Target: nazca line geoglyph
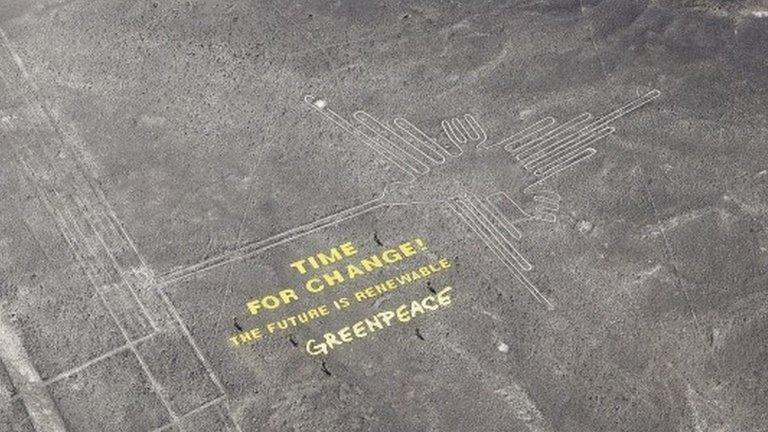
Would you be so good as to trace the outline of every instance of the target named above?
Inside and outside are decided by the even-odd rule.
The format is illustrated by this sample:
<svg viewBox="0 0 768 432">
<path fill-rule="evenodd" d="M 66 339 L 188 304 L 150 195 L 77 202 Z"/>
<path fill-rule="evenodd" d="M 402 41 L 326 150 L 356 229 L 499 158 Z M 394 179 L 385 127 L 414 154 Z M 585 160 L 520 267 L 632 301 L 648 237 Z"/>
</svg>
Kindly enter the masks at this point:
<svg viewBox="0 0 768 432">
<path fill-rule="evenodd" d="M 653 90 L 596 119 L 590 113 L 584 113 L 560 125 L 551 117 L 544 118 L 497 142 L 490 142 L 486 131 L 471 113 L 440 122 L 444 136 L 441 140 L 432 137 L 403 117 L 396 117 L 390 126 L 362 110 L 353 113 L 354 124 L 327 106 L 327 101 L 307 95 L 304 101 L 316 112 L 366 145 L 377 155 L 401 171 L 407 179 L 389 185 L 378 197 L 361 204 L 266 238 L 249 242 L 240 247 L 188 267 L 171 271 L 160 278 L 163 283 L 170 283 L 249 256 L 341 222 L 386 206 L 445 203 L 460 217 L 522 285 L 539 301 L 551 309 L 553 305 L 525 275 L 534 268 L 512 243 L 521 239 L 520 222 L 531 220 L 555 222 L 559 196 L 544 185 L 545 180 L 588 159 L 598 151 L 591 146 L 616 131 L 611 123 L 657 98 L 661 93 Z M 518 187 L 520 192 L 531 195 L 534 203 L 533 210 L 525 210 L 513 200 L 506 189 L 480 195 L 461 186 L 461 179 L 446 182 L 440 175 L 450 174 L 449 166 L 467 162 L 468 157 L 489 157 L 487 151 L 501 148 L 518 163 L 531 179 Z M 429 194 L 414 194 L 414 184 L 429 188 Z M 501 210 L 503 204 L 513 212 Z M 436 185 L 430 178 L 443 182 Z"/>
<path fill-rule="evenodd" d="M 403 196 L 398 187 L 390 187 L 376 199 L 267 238 L 254 241 L 222 255 L 156 278 L 137 250 L 83 158 L 80 149 L 84 147 L 72 124 L 51 101 L 43 96 L 4 32 L 0 28 L 0 78 L 23 104 L 0 113 L 0 130 L 7 139 L 30 187 L 68 244 L 98 297 L 119 329 L 124 344 L 72 369 L 47 378 L 39 384 L 46 386 L 79 372 L 119 352 L 130 351 L 140 364 L 142 370 L 172 421 L 159 429 L 171 427 L 187 416 L 215 405 L 228 412 L 225 389 L 160 286 L 220 265 L 235 261 L 381 207 L 427 202 L 416 196 Z M 362 111 L 354 112 L 355 126 L 312 97 L 305 98 L 313 109 L 366 144 L 379 155 L 408 176 L 408 180 L 399 184 L 417 184 L 452 161 L 466 159 L 465 146 L 474 145 L 473 152 L 499 147 L 512 154 L 535 179 L 522 187 L 539 205 L 529 213 L 519 208 L 519 217 L 510 217 L 500 212 L 494 201 L 513 202 L 505 190 L 481 196 L 469 191 L 446 189 L 457 193 L 441 197 L 453 209 L 538 300 L 551 305 L 524 276 L 533 267 L 511 244 L 522 236 L 516 224 L 523 220 L 554 221 L 558 197 L 553 192 L 538 188 L 544 180 L 591 157 L 596 151 L 590 145 L 615 131 L 608 124 L 658 97 L 660 93 L 655 90 L 594 121 L 587 113 L 557 127 L 553 118 L 546 118 L 503 140 L 490 145 L 485 132 L 475 117 L 469 114 L 442 122 L 441 126 L 448 141 L 432 138 L 404 118 L 395 118 L 394 129 Z M 180 412 L 173 408 L 162 387 L 137 350 L 137 345 L 160 332 L 180 330 L 217 389 L 219 395 L 190 411 Z M 24 395 L 27 404 L 39 402 L 41 397 Z M 239 429 L 230 417 L 226 422 L 234 429 Z M 119 315 L 122 308 L 132 313 Z"/>
</svg>

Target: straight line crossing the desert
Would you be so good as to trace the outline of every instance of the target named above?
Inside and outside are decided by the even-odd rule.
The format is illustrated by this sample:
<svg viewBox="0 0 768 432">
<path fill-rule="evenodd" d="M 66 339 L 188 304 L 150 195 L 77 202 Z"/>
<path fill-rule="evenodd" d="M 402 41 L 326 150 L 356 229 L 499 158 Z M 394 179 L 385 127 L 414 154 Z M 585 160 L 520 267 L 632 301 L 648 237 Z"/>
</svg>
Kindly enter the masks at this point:
<svg viewBox="0 0 768 432">
<path fill-rule="evenodd" d="M 29 185 L 52 218 L 104 307 L 123 337 L 125 344 L 73 368 L 44 381 L 45 385 L 61 380 L 117 353 L 127 350 L 131 351 L 171 420 L 169 426 L 178 424 L 182 418 L 191 414 L 175 412 L 163 389 L 137 350 L 137 344 L 164 331 L 163 314 L 170 314 L 173 326 L 178 327 L 220 394 L 202 407 L 221 402 L 227 404 L 224 399 L 225 389 L 200 350 L 178 312 L 153 278 L 150 270 L 87 167 L 78 158 L 77 147 L 84 148 L 78 137 L 65 134 L 62 129 L 67 123 L 50 101 L 41 96 L 40 90 L 30 77 L 21 58 L 16 52 L 4 31 L 0 28 L 0 41 L 6 55 L 0 55 L 0 61 L 5 60 L 16 67 L 16 72 L 0 70 L 0 76 L 9 90 L 14 91 L 25 103 L 14 116 L 0 111 L 0 131 L 10 134 L 25 133 L 24 139 L 13 139 L 15 154 Z M 124 322 L 119 318 L 107 297 L 108 293 L 115 293 L 115 282 L 130 292 L 129 300 L 136 303 L 140 318 L 146 320 L 148 327 L 142 335 L 129 334 Z M 32 410 L 33 422 L 40 432 L 64 430 L 62 425 Z M 24 398 L 28 406 L 44 404 L 39 393 L 31 393 Z M 229 416 L 228 425 L 239 432 L 239 427 Z M 146 303 L 152 303 L 152 312 Z"/>
</svg>

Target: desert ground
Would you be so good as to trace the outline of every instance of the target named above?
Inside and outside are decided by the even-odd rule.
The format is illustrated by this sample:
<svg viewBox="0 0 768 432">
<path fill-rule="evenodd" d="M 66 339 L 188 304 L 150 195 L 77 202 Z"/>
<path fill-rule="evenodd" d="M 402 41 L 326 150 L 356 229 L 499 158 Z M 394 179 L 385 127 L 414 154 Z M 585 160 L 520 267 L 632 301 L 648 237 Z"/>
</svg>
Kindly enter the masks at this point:
<svg viewBox="0 0 768 432">
<path fill-rule="evenodd" d="M 768 3 L 763 1 L 603 0 L 428 1 L 0 0 L 0 432 L 148 431 L 637 432 L 767 432 L 768 425 Z"/>
</svg>

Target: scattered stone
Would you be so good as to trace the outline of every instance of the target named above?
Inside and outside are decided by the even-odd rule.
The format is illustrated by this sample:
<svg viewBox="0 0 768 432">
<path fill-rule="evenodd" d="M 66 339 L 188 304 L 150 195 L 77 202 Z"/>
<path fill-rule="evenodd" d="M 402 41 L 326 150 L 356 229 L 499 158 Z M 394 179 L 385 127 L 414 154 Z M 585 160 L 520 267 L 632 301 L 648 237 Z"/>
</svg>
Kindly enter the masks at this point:
<svg viewBox="0 0 768 432">
<path fill-rule="evenodd" d="M 583 220 L 578 222 L 576 228 L 577 226 L 578 231 L 583 234 L 590 232 L 592 230 L 593 226 L 589 221 Z"/>
</svg>

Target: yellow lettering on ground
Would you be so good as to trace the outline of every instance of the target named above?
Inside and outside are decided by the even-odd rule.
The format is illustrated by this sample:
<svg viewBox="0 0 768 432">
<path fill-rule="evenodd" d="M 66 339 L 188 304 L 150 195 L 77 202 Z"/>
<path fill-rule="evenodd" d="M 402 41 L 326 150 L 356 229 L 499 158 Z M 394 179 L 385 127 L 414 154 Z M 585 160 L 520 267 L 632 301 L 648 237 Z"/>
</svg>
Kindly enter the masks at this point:
<svg viewBox="0 0 768 432">
<path fill-rule="evenodd" d="M 326 333 L 322 336 L 323 342 L 313 338 L 306 341 L 305 348 L 306 352 L 311 355 L 326 355 L 336 347 L 354 342 L 356 340 L 366 338 L 372 333 L 391 327 L 394 323 L 407 323 L 416 317 L 451 305 L 451 299 L 450 295 L 451 287 L 445 287 L 436 294 L 427 296 L 419 300 L 397 306 L 394 310 L 386 310 L 335 331 Z"/>
<path fill-rule="evenodd" d="M 353 297 L 359 302 L 370 300 L 397 289 L 402 286 L 410 284 L 422 278 L 427 278 L 436 273 L 451 267 L 450 261 L 445 258 L 441 258 L 435 263 L 431 263 L 419 267 L 415 270 L 411 270 L 396 276 L 361 289 L 354 293 Z"/>
</svg>

